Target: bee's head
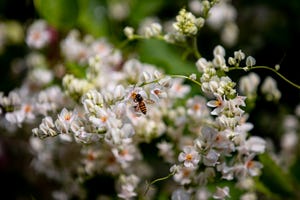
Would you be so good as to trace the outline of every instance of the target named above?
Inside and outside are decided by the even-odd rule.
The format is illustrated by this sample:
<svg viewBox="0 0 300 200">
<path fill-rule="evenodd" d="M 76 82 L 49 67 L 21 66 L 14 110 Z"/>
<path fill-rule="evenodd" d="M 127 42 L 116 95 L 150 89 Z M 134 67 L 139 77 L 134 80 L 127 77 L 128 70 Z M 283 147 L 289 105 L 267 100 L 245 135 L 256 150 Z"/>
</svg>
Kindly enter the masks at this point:
<svg viewBox="0 0 300 200">
<path fill-rule="evenodd" d="M 138 96 L 136 95 L 140 95 L 138 93 L 134 92 L 131 93 L 131 98 L 134 99 Z"/>
</svg>

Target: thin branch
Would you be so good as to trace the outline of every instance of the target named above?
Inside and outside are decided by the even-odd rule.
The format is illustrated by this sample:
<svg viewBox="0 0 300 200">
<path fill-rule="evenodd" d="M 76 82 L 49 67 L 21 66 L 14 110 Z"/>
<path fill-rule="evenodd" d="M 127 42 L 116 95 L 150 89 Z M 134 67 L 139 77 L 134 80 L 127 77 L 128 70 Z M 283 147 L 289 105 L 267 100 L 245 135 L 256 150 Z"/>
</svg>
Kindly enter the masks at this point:
<svg viewBox="0 0 300 200">
<path fill-rule="evenodd" d="M 251 66 L 253 67 L 248 67 L 247 70 L 260 69 L 266 69 L 271 71 L 278 75 L 278 76 L 291 85 L 295 87 L 300 90 L 300 86 L 297 84 L 291 81 L 284 76 L 275 69 L 267 66 Z M 241 67 L 233 67 L 229 68 L 229 70 L 245 70 L 245 68 Z"/>
</svg>

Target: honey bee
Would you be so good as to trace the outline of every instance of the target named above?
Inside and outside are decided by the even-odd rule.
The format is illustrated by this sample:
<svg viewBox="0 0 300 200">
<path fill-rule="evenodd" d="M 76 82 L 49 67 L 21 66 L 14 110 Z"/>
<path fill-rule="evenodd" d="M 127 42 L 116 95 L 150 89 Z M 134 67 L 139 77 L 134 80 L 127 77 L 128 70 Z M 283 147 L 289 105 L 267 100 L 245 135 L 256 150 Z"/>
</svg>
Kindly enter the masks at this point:
<svg viewBox="0 0 300 200">
<path fill-rule="evenodd" d="M 145 115 L 147 112 L 146 102 L 148 104 L 153 104 L 154 102 L 153 100 L 149 99 L 144 99 L 141 94 L 133 92 L 131 95 L 132 98 L 135 103 L 137 103 L 136 107 L 135 105 L 134 107 L 136 111 L 140 111 Z"/>
</svg>

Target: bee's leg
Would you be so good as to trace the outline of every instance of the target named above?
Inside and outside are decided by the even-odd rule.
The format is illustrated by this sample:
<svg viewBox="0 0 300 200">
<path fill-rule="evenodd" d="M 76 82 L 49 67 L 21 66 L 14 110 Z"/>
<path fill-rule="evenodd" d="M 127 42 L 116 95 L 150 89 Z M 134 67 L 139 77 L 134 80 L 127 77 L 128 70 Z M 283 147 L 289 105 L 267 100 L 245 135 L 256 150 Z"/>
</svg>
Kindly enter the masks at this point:
<svg viewBox="0 0 300 200">
<path fill-rule="evenodd" d="M 136 105 L 132 108 L 134 108 L 135 112 L 139 112 L 139 107 L 140 106 Z"/>
</svg>

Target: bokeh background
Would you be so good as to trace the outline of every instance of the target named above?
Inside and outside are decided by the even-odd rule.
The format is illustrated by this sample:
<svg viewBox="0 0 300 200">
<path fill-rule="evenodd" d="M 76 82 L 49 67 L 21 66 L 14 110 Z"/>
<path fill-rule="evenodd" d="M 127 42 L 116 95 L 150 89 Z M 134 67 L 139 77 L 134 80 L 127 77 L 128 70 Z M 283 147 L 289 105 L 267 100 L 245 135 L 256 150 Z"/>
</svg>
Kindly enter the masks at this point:
<svg viewBox="0 0 300 200">
<path fill-rule="evenodd" d="M 155 0 L 147 1 L 127 0 L 129 8 L 126 18 L 117 20 L 110 16 L 109 3 L 116 1 L 92 0 L 64 0 L 64 6 L 56 7 L 50 0 L 44 1 L 50 5 L 44 7 L 38 4 L 43 1 L 21 0 L 0 0 L 0 21 L 16 21 L 22 24 L 24 29 L 35 19 L 45 16 L 62 35 L 74 27 L 98 37 L 106 37 L 116 46 L 124 40 L 123 28 L 128 25 L 136 27 L 146 18 L 150 16 L 165 20 L 172 19 L 177 15 L 179 9 L 187 5 L 187 1 L 177 0 Z M 258 65 L 273 66 L 280 64 L 280 73 L 293 82 L 300 84 L 299 72 L 300 16 L 300 0 L 250 0 L 233 0 L 233 4 L 237 11 L 237 17 L 236 22 L 239 28 L 239 36 L 236 44 L 226 48 L 227 55 L 231 55 L 233 51 L 241 49 L 248 55 L 253 55 Z M 28 134 L 20 129 L 17 135 L 0 134 L 0 169 L 1 197 L 6 195 L 13 199 L 34 199 L 37 195 L 41 199 L 51 199 L 50 191 L 60 185 L 34 172 L 30 167 L 31 155 L 28 143 Z M 271 71 L 260 70 L 256 72 L 262 77 L 271 76 L 277 81 L 282 97 L 279 102 L 269 102 L 262 98 L 258 98 L 257 107 L 252 111 L 250 121 L 256 124 L 253 133 L 273 140 L 276 146 L 280 143 L 281 130 L 280 128 L 283 115 L 294 112 L 295 107 L 300 103 L 300 91 L 283 80 Z M 192 71 L 192 64 L 187 61 L 180 61 L 180 51 L 170 46 L 157 41 L 150 40 L 131 44 L 124 51 L 130 51 L 134 49 L 138 53 L 141 60 L 150 63 L 163 67 L 168 73 L 177 74 L 175 73 L 187 74 Z M 19 87 L 26 73 L 26 68 L 21 59 L 28 52 L 28 48 L 23 41 L 6 45 L 5 49 L 0 55 L 0 90 L 6 94 L 14 88 Z M 206 27 L 199 36 L 199 51 L 208 59 L 212 57 L 212 50 L 218 44 L 222 44 L 219 33 L 211 28 Z M 300 174 L 296 173 L 300 161 L 296 161 L 292 174 L 300 180 Z M 230 74 L 236 80 L 246 72 L 235 71 Z M 64 11 L 66 16 L 61 20 L 54 20 Z M 173 56 L 161 56 L 165 52 Z M 173 62 L 180 63 L 183 67 Z M 14 193 L 8 192 L 9 188 Z M 40 6 L 38 11 L 36 5 Z"/>
</svg>

